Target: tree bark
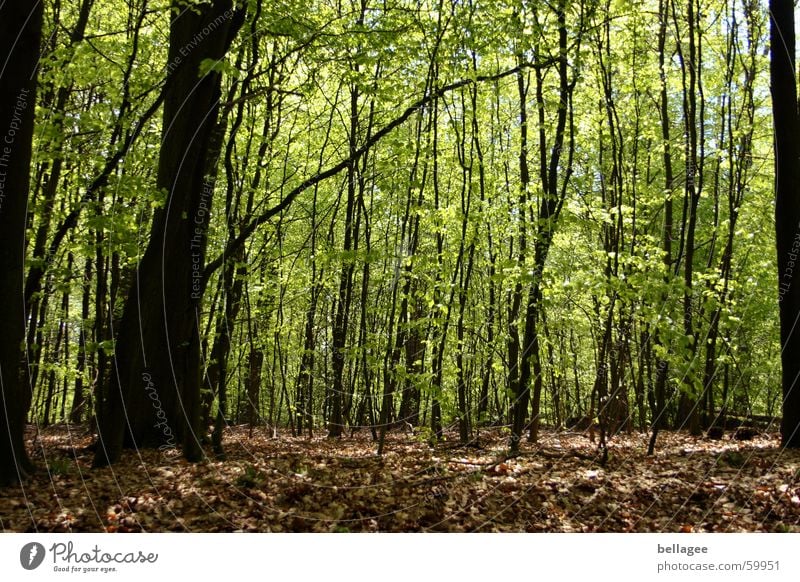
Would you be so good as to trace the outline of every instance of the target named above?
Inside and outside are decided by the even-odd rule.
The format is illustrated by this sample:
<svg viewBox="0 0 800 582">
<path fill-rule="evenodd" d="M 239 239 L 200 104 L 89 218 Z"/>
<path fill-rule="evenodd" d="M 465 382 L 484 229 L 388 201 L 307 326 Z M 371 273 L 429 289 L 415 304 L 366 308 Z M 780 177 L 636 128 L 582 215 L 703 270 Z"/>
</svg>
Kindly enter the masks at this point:
<svg viewBox="0 0 800 582">
<path fill-rule="evenodd" d="M 95 464 L 101 466 L 116 462 L 124 445 L 142 447 L 168 446 L 180 443 L 187 459 L 195 461 L 202 457 L 198 436 L 200 409 L 200 342 L 197 328 L 205 282 L 203 275 L 207 231 L 214 188 L 213 180 L 207 179 L 213 134 L 216 126 L 219 107 L 221 74 L 213 69 L 198 79 L 201 63 L 207 59 L 217 62 L 224 56 L 243 21 L 244 9 L 234 9 L 231 0 L 219 0 L 186 11 L 177 0 L 173 3 L 176 15 L 171 24 L 168 74 L 171 78 L 166 90 L 157 186 L 168 194 L 165 205 L 155 212 L 148 245 L 139 263 L 124 309 L 115 351 L 115 381 L 99 404 L 101 413 L 99 427 L 101 442 L 96 453 Z"/>
<path fill-rule="evenodd" d="M 670 141 L 669 106 L 665 62 L 666 34 L 666 0 L 661 0 L 659 4 L 659 22 L 658 45 L 660 80 L 660 109 L 665 183 L 664 220 L 662 239 L 665 290 L 661 297 L 662 305 L 667 301 L 666 287 L 669 283 L 672 267 L 673 211 L 672 193 L 674 178 L 673 174 Z M 669 370 L 669 363 L 662 351 L 667 349 L 657 328 L 652 338 L 657 356 L 655 385 L 653 390 L 652 431 L 647 450 L 648 455 L 653 455 L 659 431 L 665 426 L 667 401 L 666 395 Z"/>
<path fill-rule="evenodd" d="M 82 284 L 81 322 L 79 331 L 76 364 L 76 376 L 74 392 L 70 414 L 70 423 L 79 424 L 86 415 L 86 396 L 84 391 L 85 371 L 87 367 L 87 329 L 90 312 L 90 294 L 92 274 L 92 263 L 91 258 L 87 256 L 85 263 Z"/>
<path fill-rule="evenodd" d="M 7 56 L 0 74 L 0 181 L 0 296 L 0 330 L 0 405 L 0 486 L 21 481 L 34 469 L 23 444 L 25 421 L 30 404 L 31 394 L 20 372 L 20 363 L 23 353 L 21 348 L 25 335 L 25 306 L 23 300 L 23 285 L 26 215 L 28 201 L 38 64 L 42 23 L 43 2 L 30 0 L 0 4 L 0 54 Z"/>
<path fill-rule="evenodd" d="M 776 238 L 779 287 L 779 303 L 782 373 L 783 410 L 781 426 L 782 445 L 786 447 L 800 448 L 800 387 L 797 382 L 800 377 L 800 336 L 795 327 L 800 314 L 800 283 L 792 279 L 797 252 L 800 248 L 800 133 L 795 66 L 795 35 L 793 1 L 770 0 L 770 27 L 771 53 L 770 72 L 775 140 Z"/>
</svg>

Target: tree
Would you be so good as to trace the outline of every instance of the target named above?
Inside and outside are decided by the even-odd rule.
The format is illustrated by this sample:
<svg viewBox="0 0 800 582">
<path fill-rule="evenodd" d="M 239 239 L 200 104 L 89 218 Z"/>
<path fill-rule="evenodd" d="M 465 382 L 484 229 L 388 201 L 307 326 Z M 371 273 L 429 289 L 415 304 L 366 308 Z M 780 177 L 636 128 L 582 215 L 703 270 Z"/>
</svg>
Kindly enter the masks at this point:
<svg viewBox="0 0 800 582">
<path fill-rule="evenodd" d="M 798 107 L 795 62 L 795 38 L 793 2 L 789 0 L 770 0 L 770 72 L 774 126 L 775 160 L 775 216 L 778 269 L 783 408 L 781 428 L 782 444 L 787 447 L 800 448 L 800 336 L 796 323 L 800 317 L 800 284 L 792 280 L 798 251 L 800 251 L 800 154 L 800 114 Z"/>
<path fill-rule="evenodd" d="M 539 175 L 541 194 L 534 212 L 530 211 L 534 229 L 533 257 L 523 324 L 524 331 L 519 363 L 519 378 L 512 390 L 513 398 L 510 450 L 516 452 L 525 427 L 528 404 L 532 402 L 532 416 L 530 426 L 530 439 L 536 439 L 539 424 L 541 389 L 540 341 L 538 327 L 542 302 L 542 274 L 555 236 L 573 168 L 573 160 L 575 147 L 573 96 L 578 79 L 575 73 L 570 74 L 569 50 L 566 1 L 560 0 L 552 8 L 556 20 L 558 37 L 557 52 L 557 87 L 558 101 L 552 135 L 548 136 L 545 120 L 544 80 L 542 69 L 536 70 L 536 101 L 538 113 L 539 144 Z M 528 170 L 527 165 L 527 141 L 523 137 L 520 150 L 520 206 L 517 210 L 521 218 L 526 219 L 532 204 L 527 195 Z M 526 90 L 520 81 L 519 86 L 520 101 L 524 100 Z M 532 398 L 530 386 L 532 380 L 534 388 Z M 517 358 L 510 357 L 512 367 Z M 537 46 L 536 53 L 542 48 Z"/>
<path fill-rule="evenodd" d="M 175 0 L 170 31 L 169 60 L 157 184 L 167 194 L 165 204 L 154 213 L 149 242 L 139 263 L 124 309 L 115 350 L 115 381 L 98 405 L 100 442 L 94 463 L 101 466 L 118 460 L 123 444 L 142 446 L 182 445 L 185 456 L 196 461 L 202 456 L 198 435 L 200 412 L 200 364 L 199 313 L 205 282 L 202 275 L 213 196 L 215 168 L 219 157 L 218 113 L 221 90 L 221 72 L 215 67 L 226 53 L 244 19 L 244 8 L 235 8 L 230 0 L 216 0 L 212 3 L 189 6 Z"/>
<path fill-rule="evenodd" d="M 34 469 L 24 447 L 24 425 L 31 399 L 26 380 L 19 370 L 25 333 L 25 306 L 22 293 L 23 286 L 26 216 L 28 202 L 30 166 L 32 150 L 40 42 L 44 4 L 38 0 L 26 0 L 18 2 L 4 2 L 0 7 L 0 255 L 0 301 L 4 307 L 0 311 L 0 390 L 2 406 L 0 417 L 0 486 L 22 480 Z"/>
<path fill-rule="evenodd" d="M 421 2 L 268 3 L 261 0 L 177 0 L 159 4 L 44 0 L 42 57 L 30 169 L 23 291 L 31 422 L 56 422 L 70 410 L 75 421 L 100 419 L 99 465 L 115 461 L 125 446 L 182 446 L 188 458 L 201 458 L 208 431 L 218 455 L 228 421 L 307 435 L 324 426 L 333 437 L 369 428 L 383 453 L 389 431 L 403 427 L 435 445 L 456 429 L 465 445 L 487 424 L 511 426 L 513 448 L 550 426 L 599 423 L 600 446 L 621 427 L 653 428 L 651 449 L 660 429 L 707 428 L 721 417 L 779 413 L 778 383 L 770 376 L 779 358 L 778 306 L 759 292 L 776 271 L 772 223 L 787 215 L 771 216 L 771 123 L 760 104 L 768 81 L 767 10 L 756 0 L 637 0 L 633 11 L 612 0 L 540 3 Z M 792 301 L 789 280 L 780 279 L 782 304 Z M 778 247 L 795 256 L 793 238 Z"/>
</svg>

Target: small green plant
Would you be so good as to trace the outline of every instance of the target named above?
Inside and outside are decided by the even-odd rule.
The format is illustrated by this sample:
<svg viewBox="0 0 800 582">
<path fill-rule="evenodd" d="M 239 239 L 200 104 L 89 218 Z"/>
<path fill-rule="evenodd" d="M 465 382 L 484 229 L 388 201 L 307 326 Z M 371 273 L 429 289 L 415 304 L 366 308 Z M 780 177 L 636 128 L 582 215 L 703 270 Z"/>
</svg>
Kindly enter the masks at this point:
<svg viewBox="0 0 800 582">
<path fill-rule="evenodd" d="M 420 443 L 423 444 L 433 441 L 433 432 L 429 426 L 419 426 L 414 428 L 413 435 L 415 440 Z"/>
<path fill-rule="evenodd" d="M 48 469 L 51 475 L 69 475 L 71 468 L 71 464 L 69 460 L 65 458 L 57 458 L 52 460 L 48 464 Z"/>
<path fill-rule="evenodd" d="M 747 461 L 744 455 L 737 451 L 727 451 L 721 456 L 721 460 L 730 466 L 736 468 L 740 468 L 744 466 Z"/>
<path fill-rule="evenodd" d="M 483 471 L 481 470 L 477 470 L 470 473 L 469 473 L 468 477 L 468 481 L 471 482 L 479 482 L 483 480 L 485 476 Z"/>
<path fill-rule="evenodd" d="M 252 488 L 258 486 L 264 480 L 264 476 L 254 465 L 247 465 L 245 468 L 244 473 L 238 476 L 236 480 L 236 486 L 244 488 Z"/>
</svg>

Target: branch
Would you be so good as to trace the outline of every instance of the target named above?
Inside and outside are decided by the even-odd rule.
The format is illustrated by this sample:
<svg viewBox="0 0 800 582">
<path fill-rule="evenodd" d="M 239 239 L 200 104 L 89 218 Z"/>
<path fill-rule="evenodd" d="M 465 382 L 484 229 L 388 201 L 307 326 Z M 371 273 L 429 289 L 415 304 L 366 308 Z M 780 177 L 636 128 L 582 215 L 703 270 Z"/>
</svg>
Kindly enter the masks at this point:
<svg viewBox="0 0 800 582">
<path fill-rule="evenodd" d="M 452 91 L 462 87 L 484 82 L 494 82 L 515 74 L 521 70 L 546 68 L 559 62 L 558 57 L 539 63 L 523 63 L 513 68 L 491 75 L 478 76 L 457 81 L 443 86 L 421 98 L 406 108 L 404 112 L 374 134 L 350 156 L 325 170 L 306 179 L 290 191 L 279 203 L 255 218 L 244 227 L 238 236 L 229 241 L 222 253 L 206 265 L 203 275 L 205 283 L 224 262 L 226 257 L 231 256 L 255 231 L 259 226 L 289 207 L 294 200 L 304 191 L 344 170 L 351 164 L 356 162 L 383 138 L 407 120 L 417 111 L 426 105 Z"/>
<path fill-rule="evenodd" d="M 76 226 L 81 213 L 88 203 L 94 201 L 97 191 L 106 186 L 109 179 L 120 161 L 127 153 L 149 120 L 161 106 L 166 93 L 162 90 L 159 95 L 142 116 L 116 152 L 107 160 L 101 172 L 90 184 L 78 203 L 63 220 L 57 228 L 44 257 L 35 257 L 42 259 L 42 263 L 31 268 L 26 281 L 24 293 L 25 303 L 29 304 L 33 295 L 40 287 L 41 279 L 53 260 L 63 240 L 72 228 Z"/>
</svg>

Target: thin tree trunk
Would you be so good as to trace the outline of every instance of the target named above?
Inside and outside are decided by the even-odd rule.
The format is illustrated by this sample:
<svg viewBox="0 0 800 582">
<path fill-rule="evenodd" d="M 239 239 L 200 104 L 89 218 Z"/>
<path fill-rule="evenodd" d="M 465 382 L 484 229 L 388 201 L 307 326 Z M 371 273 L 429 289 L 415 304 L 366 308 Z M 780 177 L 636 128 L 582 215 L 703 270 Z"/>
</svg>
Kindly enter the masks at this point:
<svg viewBox="0 0 800 582">
<path fill-rule="evenodd" d="M 79 424 L 86 415 L 86 407 L 87 401 L 84 389 L 84 385 L 87 363 L 87 326 L 90 315 L 92 268 L 92 258 L 86 257 L 85 262 L 82 284 L 81 322 L 78 339 L 78 349 L 76 357 L 76 376 L 74 392 L 70 413 L 70 423 Z"/>
<path fill-rule="evenodd" d="M 674 187 L 670 141 L 669 103 L 668 96 L 665 64 L 666 52 L 667 0 L 659 0 L 659 20 L 658 47 L 660 79 L 660 108 L 662 143 L 665 183 L 664 219 L 662 243 L 664 270 L 664 287 L 668 285 L 671 278 L 672 265 L 673 217 L 672 191 Z M 656 374 L 654 390 L 654 398 L 655 408 L 652 412 L 652 431 L 648 446 L 647 455 L 653 455 L 659 431 L 665 426 L 667 410 L 666 387 L 670 365 L 664 356 L 659 356 L 656 365 Z M 653 337 L 653 344 L 658 348 L 665 348 L 660 332 L 657 328 Z M 662 305 L 666 303 L 668 297 L 665 289 L 661 299 Z"/>
</svg>

